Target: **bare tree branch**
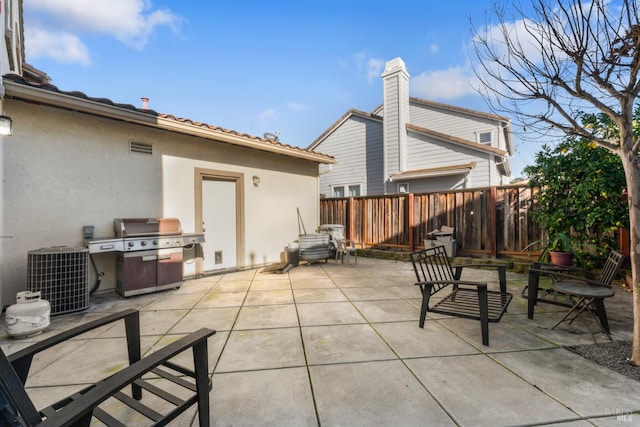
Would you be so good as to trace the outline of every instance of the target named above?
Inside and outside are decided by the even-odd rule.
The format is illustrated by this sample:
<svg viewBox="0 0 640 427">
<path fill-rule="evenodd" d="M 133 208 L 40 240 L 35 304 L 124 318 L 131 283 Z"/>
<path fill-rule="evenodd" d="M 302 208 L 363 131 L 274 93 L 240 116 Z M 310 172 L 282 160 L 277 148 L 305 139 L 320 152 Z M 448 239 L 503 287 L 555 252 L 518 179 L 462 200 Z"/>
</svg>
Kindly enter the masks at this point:
<svg viewBox="0 0 640 427">
<path fill-rule="evenodd" d="M 626 173 L 631 229 L 630 253 L 634 288 L 634 321 L 632 362 L 640 366 L 640 285 L 637 280 L 640 268 L 640 187 L 637 183 L 640 179 L 640 137 L 640 125 L 632 120 L 640 91 L 640 25 L 638 0 L 531 0 L 533 6 L 531 16 L 526 15 L 521 3 L 511 2 L 512 19 L 507 18 L 507 7 L 494 3 L 497 24 L 488 23 L 481 31 L 474 31 L 473 47 L 478 60 L 474 65 L 474 72 L 482 86 L 478 89 L 493 109 L 514 116 L 523 126 L 538 131 L 557 130 L 566 134 L 585 137 L 619 155 Z M 589 128 L 584 121 L 585 113 L 595 113 L 608 118 L 603 129 Z"/>
</svg>

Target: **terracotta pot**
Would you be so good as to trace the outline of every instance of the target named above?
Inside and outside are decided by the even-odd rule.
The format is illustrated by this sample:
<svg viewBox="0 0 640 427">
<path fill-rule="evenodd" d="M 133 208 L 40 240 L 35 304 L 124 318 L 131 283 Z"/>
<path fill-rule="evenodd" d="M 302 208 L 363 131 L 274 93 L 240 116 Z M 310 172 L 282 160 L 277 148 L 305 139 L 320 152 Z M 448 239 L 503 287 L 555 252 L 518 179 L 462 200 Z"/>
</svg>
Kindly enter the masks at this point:
<svg viewBox="0 0 640 427">
<path fill-rule="evenodd" d="M 573 254 L 569 252 L 550 251 L 549 253 L 550 257 L 551 263 L 555 265 L 568 266 L 572 266 Z"/>
</svg>

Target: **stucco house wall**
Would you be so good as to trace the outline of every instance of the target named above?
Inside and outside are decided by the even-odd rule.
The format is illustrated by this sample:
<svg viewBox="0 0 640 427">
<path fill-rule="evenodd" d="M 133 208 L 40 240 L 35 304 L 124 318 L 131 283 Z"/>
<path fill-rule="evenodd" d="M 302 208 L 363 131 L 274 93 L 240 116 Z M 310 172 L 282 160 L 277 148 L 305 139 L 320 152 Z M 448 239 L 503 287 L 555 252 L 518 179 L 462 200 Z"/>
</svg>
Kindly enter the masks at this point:
<svg viewBox="0 0 640 427">
<path fill-rule="evenodd" d="M 310 159 L 296 157 L 300 153 L 280 147 L 282 154 L 269 152 L 108 118 L 15 99 L 9 89 L 4 101 L 5 113 L 13 118 L 13 135 L 4 139 L 0 147 L 3 169 L 2 230 L 0 266 L 3 304 L 15 303 L 15 293 L 26 289 L 28 251 L 55 246 L 83 247 L 83 225 L 94 225 L 96 237 L 113 237 L 113 219 L 123 217 L 178 217 L 185 232 L 198 232 L 196 216 L 195 169 L 205 169 L 227 172 L 243 176 L 243 239 L 237 242 L 240 248 L 239 268 L 281 261 L 286 245 L 298 238 L 297 208 L 308 230 L 317 228 L 319 211 L 318 166 L 323 157 L 303 151 Z M 98 271 L 105 273 L 99 289 L 104 292 L 115 288 L 115 253 L 92 255 Z M 129 152 L 130 141 L 153 145 L 153 155 Z M 185 265 L 184 276 L 199 274 L 196 263 Z M 208 243 L 217 237 L 208 230 L 205 234 Z M 252 176 L 261 178 L 258 186 L 253 185 Z M 91 271 L 92 285 L 97 276 Z"/>
</svg>

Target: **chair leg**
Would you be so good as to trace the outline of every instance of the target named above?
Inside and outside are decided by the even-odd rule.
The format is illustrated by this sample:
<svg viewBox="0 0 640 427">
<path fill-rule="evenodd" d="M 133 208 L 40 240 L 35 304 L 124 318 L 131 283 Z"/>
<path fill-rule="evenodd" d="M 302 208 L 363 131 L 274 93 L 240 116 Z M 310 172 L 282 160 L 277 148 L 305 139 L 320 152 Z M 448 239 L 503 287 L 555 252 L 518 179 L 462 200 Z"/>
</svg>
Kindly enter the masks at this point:
<svg viewBox="0 0 640 427">
<path fill-rule="evenodd" d="M 567 314 L 550 329 L 553 329 L 568 318 L 572 313 L 576 312 L 569 322 L 570 325 L 582 312 L 586 311 L 595 317 L 598 322 L 600 327 L 604 333 L 610 336 L 610 331 L 607 317 L 604 305 L 604 300 L 601 298 L 589 298 L 583 297 L 578 300 Z M 592 303 L 596 305 L 595 314 L 590 306 Z"/>
<path fill-rule="evenodd" d="M 197 399 L 199 426 L 210 426 L 210 421 L 209 384 L 207 349 L 207 340 L 204 340 L 193 347 L 194 371 L 195 372 Z"/>
<path fill-rule="evenodd" d="M 603 330 L 608 334 L 610 334 L 610 331 L 607 317 L 604 305 L 604 300 L 601 298 L 593 300 L 596 306 L 596 312 L 598 317 L 600 321 L 600 324 Z"/>
<path fill-rule="evenodd" d="M 580 309 L 576 315 L 571 321 L 571 322 L 584 310 L 583 303 L 584 302 L 586 298 L 585 297 L 581 297 L 571 308 L 551 329 L 552 330 L 554 329 L 560 324 L 564 321 L 573 313 L 580 308 Z"/>
<path fill-rule="evenodd" d="M 424 286 L 426 287 L 422 290 L 423 294 L 419 324 L 419 328 L 424 328 L 424 324 L 426 319 L 426 315 L 428 310 L 431 291 L 431 286 Z"/>
<path fill-rule="evenodd" d="M 488 315 L 488 296 L 486 287 L 478 287 L 478 294 L 480 314 L 481 329 L 482 335 L 482 339 L 483 345 L 488 346 L 489 344 L 489 338 Z"/>
<path fill-rule="evenodd" d="M 139 314 L 137 311 L 135 314 L 125 317 L 125 328 L 127 343 L 129 362 L 130 367 L 141 359 L 140 327 Z M 142 399 L 142 388 L 135 383 L 131 383 L 132 391 L 132 397 L 137 400 Z"/>
</svg>

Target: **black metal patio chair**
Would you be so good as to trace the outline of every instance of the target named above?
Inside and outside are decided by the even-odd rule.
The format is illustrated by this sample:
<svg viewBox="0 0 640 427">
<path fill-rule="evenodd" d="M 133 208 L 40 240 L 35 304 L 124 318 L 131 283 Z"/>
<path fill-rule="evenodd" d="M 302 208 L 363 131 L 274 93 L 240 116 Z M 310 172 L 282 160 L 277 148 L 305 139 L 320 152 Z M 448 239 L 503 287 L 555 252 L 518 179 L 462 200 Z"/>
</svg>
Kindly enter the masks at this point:
<svg viewBox="0 0 640 427">
<path fill-rule="evenodd" d="M 594 279 L 595 275 L 592 271 L 582 270 L 582 276 L 577 274 L 575 269 L 568 274 L 561 271 L 555 271 L 551 274 L 541 268 L 538 272 L 547 274 L 552 278 L 551 289 L 558 293 L 566 295 L 572 303 L 571 308 L 551 329 L 555 328 L 568 319 L 570 324 L 583 312 L 588 312 L 596 317 L 602 330 L 608 335 L 610 331 L 604 303 L 604 299 L 612 297 L 615 293 L 612 288 L 612 284 L 624 260 L 624 255 L 612 249 L 599 275 Z"/>
<path fill-rule="evenodd" d="M 439 313 L 464 318 L 479 320 L 481 323 L 482 341 L 484 345 L 489 346 L 489 337 L 488 322 L 499 322 L 512 299 L 512 294 L 508 293 L 506 287 L 506 269 L 505 265 L 485 264 L 474 264 L 451 267 L 444 245 L 423 250 L 412 252 L 410 256 L 422 295 L 422 301 L 419 327 L 423 328 L 427 312 Z M 498 270 L 500 291 L 489 291 L 486 282 L 466 281 L 460 279 L 462 272 L 464 268 L 488 268 Z M 430 306 L 431 297 L 437 293 L 444 296 L 440 301 Z"/>
<path fill-rule="evenodd" d="M 196 403 L 200 426 L 209 426 L 209 394 L 211 383 L 208 373 L 207 338 L 217 332 L 204 328 L 185 336 L 141 359 L 139 314 L 137 310 L 126 310 L 79 326 L 53 336 L 7 356 L 0 349 L 0 426 L 88 426 L 94 418 L 109 426 L 125 426 L 127 421 L 120 421 L 100 405 L 108 399 L 113 397 L 156 426 L 166 425 Z M 119 320 L 125 321 L 129 366 L 100 381 L 85 388 L 45 408 L 37 409 L 24 388 L 34 355 L 69 339 Z M 189 369 L 168 360 L 188 349 L 192 350 L 194 369 Z M 148 402 L 143 400 L 143 391 L 154 396 Z M 158 381 L 168 381 L 172 387 L 161 386 Z"/>
</svg>

